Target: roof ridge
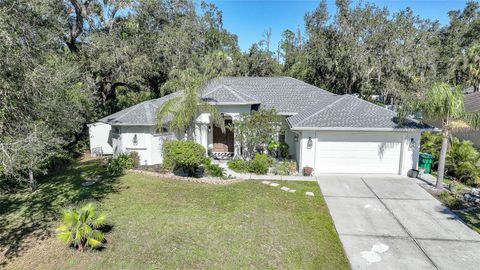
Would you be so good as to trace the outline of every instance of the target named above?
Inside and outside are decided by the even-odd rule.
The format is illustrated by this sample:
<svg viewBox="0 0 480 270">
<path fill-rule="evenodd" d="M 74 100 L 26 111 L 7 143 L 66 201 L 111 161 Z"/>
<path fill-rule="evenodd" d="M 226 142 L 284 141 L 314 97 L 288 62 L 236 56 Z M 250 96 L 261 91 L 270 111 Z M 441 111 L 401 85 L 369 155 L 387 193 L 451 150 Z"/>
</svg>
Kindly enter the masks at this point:
<svg viewBox="0 0 480 270">
<path fill-rule="evenodd" d="M 343 100 L 345 97 L 345 95 L 341 95 L 340 98 L 339 98 L 330 104 L 326 106 L 318 111 L 312 114 L 307 117 L 306 117 L 301 121 L 296 124 L 297 125 L 298 125 L 305 122 L 305 121 L 318 114 L 322 112 L 326 109 L 329 108 L 341 100 Z M 311 107 L 315 106 L 315 105 L 320 102 L 317 102 L 317 103 L 309 107 Z"/>
<path fill-rule="evenodd" d="M 202 96 L 204 96 L 210 94 L 215 91 L 216 91 L 223 86 L 224 86 L 224 84 L 220 84 L 217 86 L 212 90 L 208 92 L 202 94 Z"/>
<path fill-rule="evenodd" d="M 236 91 L 227 85 L 225 85 L 223 86 L 238 98 L 244 102 L 246 102 L 245 98 L 241 97 L 237 92 L 238 91 Z"/>
<path fill-rule="evenodd" d="M 226 87 L 232 91 L 236 92 L 237 93 L 241 94 L 256 101 L 260 101 L 258 99 L 247 94 L 239 90 L 233 88 L 227 85 L 224 86 Z M 242 98 L 245 102 L 246 100 Z"/>
<path fill-rule="evenodd" d="M 375 107 L 380 107 L 380 108 L 396 115 L 397 115 L 397 113 L 384 107 L 377 104 L 371 102 L 354 96 L 349 94 L 346 94 L 348 95 L 344 95 L 352 98 L 353 98 L 360 101 L 365 102 L 370 105 L 377 106 Z"/>
</svg>

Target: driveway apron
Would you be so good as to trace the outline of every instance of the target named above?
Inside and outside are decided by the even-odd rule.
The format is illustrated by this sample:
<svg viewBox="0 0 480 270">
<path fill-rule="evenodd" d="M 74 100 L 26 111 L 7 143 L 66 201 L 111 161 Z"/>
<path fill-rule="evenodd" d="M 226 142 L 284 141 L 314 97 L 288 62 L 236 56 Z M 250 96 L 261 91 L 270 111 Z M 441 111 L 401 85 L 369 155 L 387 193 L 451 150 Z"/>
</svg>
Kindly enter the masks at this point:
<svg viewBox="0 0 480 270">
<path fill-rule="evenodd" d="M 480 269 L 480 235 L 469 228 L 452 212 L 433 197 L 416 183 L 413 179 L 397 176 L 384 176 L 364 175 L 360 176 L 336 175 L 318 177 L 318 182 L 351 265 L 352 269 Z"/>
</svg>

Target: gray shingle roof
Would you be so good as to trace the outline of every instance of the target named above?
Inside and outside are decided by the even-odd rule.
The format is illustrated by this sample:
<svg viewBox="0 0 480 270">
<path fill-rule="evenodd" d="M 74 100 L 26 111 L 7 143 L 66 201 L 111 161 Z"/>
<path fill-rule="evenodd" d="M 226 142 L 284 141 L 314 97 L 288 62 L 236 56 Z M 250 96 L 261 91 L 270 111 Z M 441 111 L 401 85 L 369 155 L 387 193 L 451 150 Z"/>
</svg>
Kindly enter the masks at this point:
<svg viewBox="0 0 480 270">
<path fill-rule="evenodd" d="M 336 100 L 332 99 L 328 101 L 318 103 L 306 109 L 300 114 L 290 117 L 287 120 L 292 128 L 347 128 L 400 129 L 425 129 L 430 127 L 413 120 L 409 119 L 402 122 L 398 118 L 396 113 L 387 109 L 369 102 L 350 95 L 338 96 Z"/>
<path fill-rule="evenodd" d="M 173 98 L 180 96 L 181 93 L 176 93 L 170 94 L 161 98 L 145 101 L 131 107 L 125 109 L 113 114 L 103 118 L 98 121 L 101 122 L 113 125 L 155 125 L 156 121 L 156 113 L 158 108 L 167 101 Z M 166 117 L 163 122 L 168 122 L 172 117 Z"/>
<path fill-rule="evenodd" d="M 204 88 L 201 94 L 202 98 L 207 101 L 217 104 L 260 104 L 261 102 L 254 98 L 246 94 L 239 91 L 234 90 L 228 85 L 223 84 L 219 84 L 212 87 L 208 87 Z"/>
<path fill-rule="evenodd" d="M 286 119 L 292 128 L 304 127 L 309 128 L 426 128 L 428 127 L 411 120 L 400 125 L 394 112 L 366 101 L 347 95 L 337 95 L 290 77 L 221 77 L 209 81 L 200 91 L 201 98 L 214 104 L 259 104 L 263 107 L 276 109 L 280 114 L 292 115 Z M 169 99 L 180 96 L 180 91 L 157 99 L 143 102 L 101 119 L 98 121 L 114 125 L 156 125 L 156 110 Z M 168 117 L 163 121 L 168 122 L 172 117 Z"/>
<path fill-rule="evenodd" d="M 238 93 L 242 93 L 259 101 L 263 107 L 274 108 L 280 113 L 287 114 L 297 114 L 302 108 L 313 105 L 327 96 L 332 96 L 334 94 L 299 80 L 289 77 L 221 77 L 211 81 L 206 87 L 208 89 L 213 89 L 222 85 L 226 86 Z M 218 97 L 219 102 L 223 101 L 222 97 Z"/>
</svg>

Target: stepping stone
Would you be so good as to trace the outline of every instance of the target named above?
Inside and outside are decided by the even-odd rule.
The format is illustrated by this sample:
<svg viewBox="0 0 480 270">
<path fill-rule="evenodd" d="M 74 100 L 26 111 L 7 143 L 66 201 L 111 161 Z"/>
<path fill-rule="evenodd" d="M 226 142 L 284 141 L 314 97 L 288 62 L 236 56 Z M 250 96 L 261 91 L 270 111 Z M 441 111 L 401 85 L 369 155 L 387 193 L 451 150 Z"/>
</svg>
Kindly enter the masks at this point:
<svg viewBox="0 0 480 270">
<path fill-rule="evenodd" d="M 83 186 L 90 186 L 96 183 L 96 181 L 86 181 L 81 184 Z"/>
<path fill-rule="evenodd" d="M 284 187 L 281 188 L 281 190 L 288 191 L 291 189 L 289 188 L 284 186 Z"/>
<path fill-rule="evenodd" d="M 266 185 L 270 185 L 272 183 L 269 181 L 262 181 L 261 183 Z"/>
<path fill-rule="evenodd" d="M 291 189 L 287 192 L 293 193 L 297 190 Z"/>
<path fill-rule="evenodd" d="M 313 198 L 314 194 L 313 192 L 306 192 L 305 195 L 308 196 L 312 196 Z"/>
<path fill-rule="evenodd" d="M 276 187 L 280 185 L 277 183 L 270 183 L 270 186 Z"/>
</svg>

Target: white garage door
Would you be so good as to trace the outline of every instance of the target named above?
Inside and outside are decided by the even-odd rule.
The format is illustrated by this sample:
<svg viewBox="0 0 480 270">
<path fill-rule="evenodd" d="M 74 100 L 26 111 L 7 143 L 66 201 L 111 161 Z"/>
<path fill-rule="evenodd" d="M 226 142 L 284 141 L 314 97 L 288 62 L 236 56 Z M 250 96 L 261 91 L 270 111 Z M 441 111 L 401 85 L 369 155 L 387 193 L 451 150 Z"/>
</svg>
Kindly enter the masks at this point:
<svg viewBox="0 0 480 270">
<path fill-rule="evenodd" d="M 399 174 L 400 159 L 402 136 L 397 133 L 386 132 L 384 133 L 370 133 L 366 132 L 362 133 L 334 132 L 317 132 L 317 140 L 315 162 L 315 169 L 316 173 L 374 173 Z"/>
</svg>

